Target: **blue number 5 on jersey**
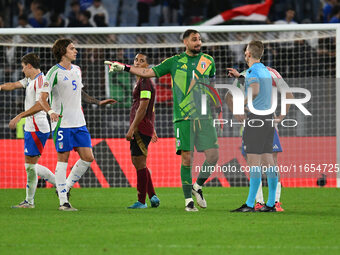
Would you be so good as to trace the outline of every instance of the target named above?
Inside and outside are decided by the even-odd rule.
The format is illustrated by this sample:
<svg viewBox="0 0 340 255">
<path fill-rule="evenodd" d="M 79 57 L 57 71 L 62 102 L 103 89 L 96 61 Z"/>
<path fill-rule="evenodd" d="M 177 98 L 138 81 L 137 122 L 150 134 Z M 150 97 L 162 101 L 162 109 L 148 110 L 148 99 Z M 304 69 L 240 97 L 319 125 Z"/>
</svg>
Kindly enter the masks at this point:
<svg viewBox="0 0 340 255">
<path fill-rule="evenodd" d="M 76 80 L 74 80 L 72 81 L 73 89 L 74 90 L 78 89 L 77 88 Z"/>
</svg>

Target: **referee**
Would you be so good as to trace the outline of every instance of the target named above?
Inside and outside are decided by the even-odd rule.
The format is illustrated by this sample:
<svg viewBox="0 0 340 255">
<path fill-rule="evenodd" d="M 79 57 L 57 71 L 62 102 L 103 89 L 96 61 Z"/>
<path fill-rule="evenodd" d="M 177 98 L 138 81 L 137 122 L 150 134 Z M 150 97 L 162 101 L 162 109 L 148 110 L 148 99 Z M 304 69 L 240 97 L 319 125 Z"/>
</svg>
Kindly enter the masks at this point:
<svg viewBox="0 0 340 255">
<path fill-rule="evenodd" d="M 244 144 L 244 148 L 247 154 L 247 162 L 250 167 L 250 184 L 248 197 L 246 203 L 231 212 L 254 212 L 255 197 L 261 181 L 261 156 L 262 158 L 262 165 L 266 171 L 269 190 L 268 200 L 265 206 L 257 211 L 264 212 L 275 212 L 275 196 L 278 180 L 277 173 L 273 170 L 274 163 L 272 155 L 272 150 L 274 131 L 274 127 L 272 123 L 273 114 L 262 115 L 258 115 L 248 111 L 246 115 L 246 124 L 243 136 Z M 270 72 L 267 69 L 260 61 L 264 51 L 264 47 L 262 41 L 251 41 L 248 45 L 245 52 L 245 59 L 249 68 L 246 73 L 245 80 L 245 91 L 246 97 L 245 101 L 246 109 L 250 109 L 250 104 L 247 100 L 248 88 L 252 88 L 252 105 L 255 110 L 260 111 L 270 110 L 272 101 L 272 80 Z M 238 115 L 234 116 L 240 121 L 244 121 L 245 116 Z"/>
</svg>

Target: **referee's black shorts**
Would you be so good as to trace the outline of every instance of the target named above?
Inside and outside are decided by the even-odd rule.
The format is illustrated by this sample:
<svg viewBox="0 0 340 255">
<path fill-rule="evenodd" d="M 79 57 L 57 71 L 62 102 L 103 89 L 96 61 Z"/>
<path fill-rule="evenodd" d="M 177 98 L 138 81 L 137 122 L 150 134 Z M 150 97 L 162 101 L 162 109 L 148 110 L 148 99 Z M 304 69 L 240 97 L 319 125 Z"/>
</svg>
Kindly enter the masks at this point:
<svg viewBox="0 0 340 255">
<path fill-rule="evenodd" d="M 140 156 L 145 155 L 143 156 L 147 157 L 148 150 L 148 146 L 151 140 L 151 137 L 140 133 L 140 132 L 137 131 L 134 135 L 134 140 L 133 138 L 130 142 L 130 146 L 131 156 Z"/>
<path fill-rule="evenodd" d="M 255 154 L 272 153 L 273 151 L 274 125 L 272 121 L 273 117 L 273 114 L 262 116 L 253 114 L 248 112 L 245 129 L 243 135 L 245 150 L 247 154 Z"/>
</svg>

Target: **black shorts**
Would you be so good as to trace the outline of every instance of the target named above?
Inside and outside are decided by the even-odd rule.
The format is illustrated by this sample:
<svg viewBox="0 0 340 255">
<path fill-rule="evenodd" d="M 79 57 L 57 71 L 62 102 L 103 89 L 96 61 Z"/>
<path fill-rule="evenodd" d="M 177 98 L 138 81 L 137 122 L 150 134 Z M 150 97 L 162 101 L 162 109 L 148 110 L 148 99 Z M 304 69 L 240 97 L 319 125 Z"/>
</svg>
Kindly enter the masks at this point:
<svg viewBox="0 0 340 255">
<path fill-rule="evenodd" d="M 255 154 L 272 153 L 273 151 L 274 125 L 273 122 L 269 120 L 273 120 L 273 115 L 269 115 L 261 116 L 249 113 L 248 113 L 247 117 L 246 124 L 243 135 L 245 150 L 247 154 Z"/>
<path fill-rule="evenodd" d="M 133 138 L 130 142 L 130 146 L 131 156 L 140 156 L 145 155 L 143 156 L 147 157 L 148 150 L 148 146 L 151 140 L 151 137 L 146 135 L 144 135 L 139 132 L 138 132 L 134 134 L 134 140 Z"/>
</svg>

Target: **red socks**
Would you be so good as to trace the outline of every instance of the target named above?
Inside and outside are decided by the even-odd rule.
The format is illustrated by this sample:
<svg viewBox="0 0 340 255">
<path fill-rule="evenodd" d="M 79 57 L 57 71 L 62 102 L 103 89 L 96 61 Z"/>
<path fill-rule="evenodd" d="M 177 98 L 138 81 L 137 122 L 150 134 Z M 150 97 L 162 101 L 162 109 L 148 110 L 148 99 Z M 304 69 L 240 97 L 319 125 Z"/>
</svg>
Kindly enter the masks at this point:
<svg viewBox="0 0 340 255">
<path fill-rule="evenodd" d="M 142 203 L 143 204 L 145 204 L 146 195 L 148 178 L 147 176 L 147 172 L 148 172 L 147 168 L 142 169 L 138 170 L 137 171 L 137 185 L 138 197 L 138 201 Z"/>
<path fill-rule="evenodd" d="M 147 185 L 147 189 L 148 197 L 151 198 L 155 195 L 155 191 L 153 185 L 152 179 L 151 177 L 150 170 L 146 168 L 147 170 L 146 172 L 148 180 Z"/>
<path fill-rule="evenodd" d="M 147 192 L 149 197 L 150 198 L 155 195 L 155 191 L 153 185 L 151 176 L 150 172 L 148 168 L 144 168 L 144 169 L 137 170 L 137 185 L 138 197 L 138 201 L 144 204 L 145 204 L 146 194 Z"/>
</svg>

